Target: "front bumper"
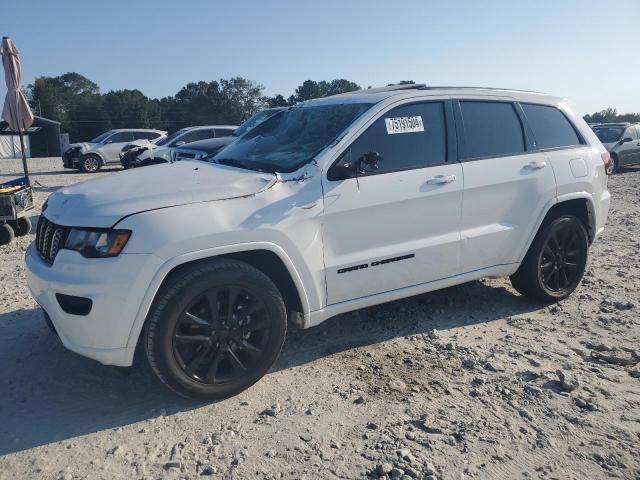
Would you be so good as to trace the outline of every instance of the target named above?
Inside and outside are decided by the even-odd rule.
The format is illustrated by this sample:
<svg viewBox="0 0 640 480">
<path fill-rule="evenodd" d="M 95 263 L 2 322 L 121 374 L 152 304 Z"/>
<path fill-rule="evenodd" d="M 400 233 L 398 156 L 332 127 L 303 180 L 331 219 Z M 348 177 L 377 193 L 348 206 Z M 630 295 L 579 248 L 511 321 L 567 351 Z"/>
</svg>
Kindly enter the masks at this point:
<svg viewBox="0 0 640 480">
<path fill-rule="evenodd" d="M 160 260 L 152 254 L 122 254 L 116 258 L 88 259 L 76 252 L 63 249 L 59 252 L 52 266 L 41 260 L 32 242 L 25 255 L 28 285 L 36 301 L 48 314 L 64 345 L 70 350 L 108 365 L 131 366 L 136 344 L 128 344 L 132 326 L 137 315 L 149 281 L 159 266 Z M 86 315 L 75 315 L 64 312 L 56 297 L 56 293 L 92 299 L 92 310 Z"/>
<path fill-rule="evenodd" d="M 63 163 L 63 168 L 78 168 L 79 162 L 82 153 L 79 149 L 72 148 L 63 153 L 62 157 Z"/>
</svg>

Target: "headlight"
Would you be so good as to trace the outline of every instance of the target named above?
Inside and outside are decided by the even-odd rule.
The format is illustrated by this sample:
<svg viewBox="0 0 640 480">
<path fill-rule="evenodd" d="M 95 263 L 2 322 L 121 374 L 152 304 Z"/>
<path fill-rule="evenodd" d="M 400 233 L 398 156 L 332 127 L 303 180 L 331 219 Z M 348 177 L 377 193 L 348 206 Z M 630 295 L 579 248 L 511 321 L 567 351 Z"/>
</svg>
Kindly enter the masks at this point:
<svg viewBox="0 0 640 480">
<path fill-rule="evenodd" d="M 127 242 L 132 232 L 128 230 L 80 229 L 72 228 L 67 237 L 64 248 L 80 252 L 84 256 L 90 258 L 97 258 L 114 257 L 120 254 Z"/>
</svg>

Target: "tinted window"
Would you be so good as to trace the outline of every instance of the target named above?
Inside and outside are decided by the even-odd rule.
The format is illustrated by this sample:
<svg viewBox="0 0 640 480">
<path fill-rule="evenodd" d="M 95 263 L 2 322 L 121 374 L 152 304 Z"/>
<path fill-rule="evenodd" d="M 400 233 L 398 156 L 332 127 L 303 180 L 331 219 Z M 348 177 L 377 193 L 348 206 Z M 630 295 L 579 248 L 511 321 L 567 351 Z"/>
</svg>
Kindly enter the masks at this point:
<svg viewBox="0 0 640 480">
<path fill-rule="evenodd" d="M 215 137 L 223 137 L 230 136 L 233 134 L 234 130 L 232 129 L 215 129 Z"/>
<path fill-rule="evenodd" d="M 524 137 L 522 127 L 518 116 L 513 104 L 505 102 L 495 102 L 461 101 L 461 106 L 465 136 L 466 158 L 491 157 L 525 152 Z"/>
<path fill-rule="evenodd" d="M 622 137 L 624 130 L 622 127 L 596 127 L 592 129 L 596 135 L 602 143 L 611 143 L 619 141 Z"/>
<path fill-rule="evenodd" d="M 112 143 L 119 143 L 131 141 L 133 140 L 131 132 L 118 132 L 111 136 L 109 139 Z"/>
<path fill-rule="evenodd" d="M 187 133 L 177 139 L 178 143 L 180 141 L 187 143 L 195 142 L 196 141 L 211 138 L 212 134 L 212 129 L 201 129 L 199 130 L 194 130 Z"/>
<path fill-rule="evenodd" d="M 528 122 L 531 127 L 538 148 L 543 149 L 564 147 L 576 145 L 580 145 L 581 142 L 575 130 L 563 113 L 555 107 L 529 104 L 523 104 L 522 107 Z"/>
<path fill-rule="evenodd" d="M 446 137 L 444 107 L 439 101 L 430 103 L 414 104 L 394 108 L 378 119 L 363 132 L 352 144 L 345 154 L 351 156 L 351 162 L 356 161 L 368 152 L 377 152 L 380 156 L 379 169 L 374 173 L 382 173 L 407 169 L 422 168 L 432 165 L 440 164 L 446 162 Z"/>
<path fill-rule="evenodd" d="M 160 134 L 156 132 L 135 132 L 133 136 L 137 139 L 145 139 L 152 140 L 157 138 L 161 135 Z"/>
</svg>

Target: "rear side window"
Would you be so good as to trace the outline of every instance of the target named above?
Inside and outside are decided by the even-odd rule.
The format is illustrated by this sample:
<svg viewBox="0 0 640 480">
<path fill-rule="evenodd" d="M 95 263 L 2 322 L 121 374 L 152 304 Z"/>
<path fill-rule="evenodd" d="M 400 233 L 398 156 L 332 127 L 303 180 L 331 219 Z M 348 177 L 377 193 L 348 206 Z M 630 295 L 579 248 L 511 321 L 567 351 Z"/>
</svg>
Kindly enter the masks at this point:
<svg viewBox="0 0 640 480">
<path fill-rule="evenodd" d="M 152 140 L 158 138 L 160 135 L 160 133 L 154 132 L 135 132 L 134 135 L 135 139 L 145 139 Z"/>
<path fill-rule="evenodd" d="M 574 128 L 562 112 L 558 109 L 552 106 L 548 106 L 529 104 L 521 104 L 528 122 L 531 127 L 536 143 L 538 149 L 544 149 L 568 147 L 578 145 L 582 143 Z"/>
<path fill-rule="evenodd" d="M 460 101 L 464 129 L 466 153 L 466 158 L 473 158 L 492 157 L 523 153 L 525 149 L 524 135 L 521 123 L 513 104 L 505 102 L 469 101 Z"/>
<path fill-rule="evenodd" d="M 446 134 L 444 106 L 441 102 L 424 103 L 401 106 L 391 110 L 377 120 L 353 142 L 346 154 L 351 156 L 351 161 L 356 161 L 366 153 L 373 152 L 380 154 L 379 168 L 375 173 L 380 173 L 419 168 L 440 164 L 446 162 Z"/>
</svg>

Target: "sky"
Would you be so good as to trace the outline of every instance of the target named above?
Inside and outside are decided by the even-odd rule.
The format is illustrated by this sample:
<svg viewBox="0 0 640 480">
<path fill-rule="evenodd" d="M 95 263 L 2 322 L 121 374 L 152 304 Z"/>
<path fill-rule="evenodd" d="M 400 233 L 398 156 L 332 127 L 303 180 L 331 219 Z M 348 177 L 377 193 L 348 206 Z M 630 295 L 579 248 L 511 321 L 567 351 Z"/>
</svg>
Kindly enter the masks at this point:
<svg viewBox="0 0 640 480">
<path fill-rule="evenodd" d="M 459 0 L 437 1 L 323 0 L 317 1 L 271 0 L 219 1 L 111 0 L 3 0 L 0 9 L 0 35 L 12 37 L 21 52 L 24 85 L 39 76 L 55 76 L 73 70 L 98 83 L 102 92 L 120 89 L 138 89 L 151 98 L 172 95 L 189 82 L 242 76 L 264 85 L 266 94 L 290 96 L 304 80 L 349 79 L 364 87 L 379 86 L 409 79 L 430 85 L 488 86 L 533 90 L 568 98 L 575 111 L 581 115 L 614 106 L 619 113 L 640 112 L 640 50 L 639 33 L 640 0 L 545 0 L 525 1 Z M 0 96 L 7 91 L 2 83 Z"/>
</svg>

